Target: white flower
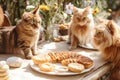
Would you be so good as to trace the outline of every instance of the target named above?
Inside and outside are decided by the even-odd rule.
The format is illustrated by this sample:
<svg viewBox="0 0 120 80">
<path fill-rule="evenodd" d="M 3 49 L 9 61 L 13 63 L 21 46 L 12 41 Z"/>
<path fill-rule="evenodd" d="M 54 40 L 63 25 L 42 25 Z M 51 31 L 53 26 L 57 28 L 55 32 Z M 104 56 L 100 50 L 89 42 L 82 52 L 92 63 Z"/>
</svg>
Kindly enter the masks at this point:
<svg viewBox="0 0 120 80">
<path fill-rule="evenodd" d="M 67 13 L 65 13 L 63 12 L 64 19 L 67 19 Z"/>
<path fill-rule="evenodd" d="M 95 2 L 96 4 L 96 0 L 84 0 L 84 7 L 88 6 L 92 6 L 90 7 L 94 6 Z"/>
<path fill-rule="evenodd" d="M 67 5 L 66 5 L 65 9 L 67 10 L 65 12 L 68 14 L 72 14 L 73 13 L 73 9 L 74 5 L 70 3 Z"/>
<path fill-rule="evenodd" d="M 27 7 L 26 5 L 26 9 L 31 9 L 36 7 L 32 5 L 28 5 Z"/>
</svg>

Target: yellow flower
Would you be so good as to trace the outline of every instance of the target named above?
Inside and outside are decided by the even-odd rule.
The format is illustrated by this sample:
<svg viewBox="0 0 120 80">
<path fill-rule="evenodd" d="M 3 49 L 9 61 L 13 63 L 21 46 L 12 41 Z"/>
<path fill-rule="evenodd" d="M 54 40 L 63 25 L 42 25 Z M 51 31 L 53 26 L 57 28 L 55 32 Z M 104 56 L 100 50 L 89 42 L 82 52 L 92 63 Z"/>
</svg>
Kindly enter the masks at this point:
<svg viewBox="0 0 120 80">
<path fill-rule="evenodd" d="M 53 4 L 56 6 L 58 6 L 58 4 L 56 3 Z"/>
<path fill-rule="evenodd" d="M 40 9 L 45 11 L 49 11 L 50 9 L 48 6 L 44 5 L 40 5 L 39 7 Z"/>
<path fill-rule="evenodd" d="M 93 12 L 93 15 L 97 15 L 95 14 L 99 13 L 99 8 L 95 8 Z"/>
<path fill-rule="evenodd" d="M 108 9 L 109 12 L 112 12 L 112 9 Z"/>
<path fill-rule="evenodd" d="M 87 2 L 90 2 L 92 0 L 87 0 Z"/>
</svg>

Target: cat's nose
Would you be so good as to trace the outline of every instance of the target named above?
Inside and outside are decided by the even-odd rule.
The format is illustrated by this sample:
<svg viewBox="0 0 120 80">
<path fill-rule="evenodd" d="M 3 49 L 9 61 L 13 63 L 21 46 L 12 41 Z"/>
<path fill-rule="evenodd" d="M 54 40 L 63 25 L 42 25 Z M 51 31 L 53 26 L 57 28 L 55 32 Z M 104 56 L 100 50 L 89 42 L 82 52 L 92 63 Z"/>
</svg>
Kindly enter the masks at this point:
<svg viewBox="0 0 120 80">
<path fill-rule="evenodd" d="M 97 34 L 94 34 L 94 37 L 97 37 Z"/>
</svg>

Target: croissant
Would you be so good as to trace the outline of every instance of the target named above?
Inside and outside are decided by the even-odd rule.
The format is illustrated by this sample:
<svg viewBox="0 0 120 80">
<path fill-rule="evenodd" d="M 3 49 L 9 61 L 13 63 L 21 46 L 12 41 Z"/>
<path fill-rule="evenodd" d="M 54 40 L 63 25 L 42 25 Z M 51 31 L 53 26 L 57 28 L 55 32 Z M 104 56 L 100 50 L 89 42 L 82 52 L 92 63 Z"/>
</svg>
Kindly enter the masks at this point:
<svg viewBox="0 0 120 80">
<path fill-rule="evenodd" d="M 35 64 L 41 64 L 47 62 L 51 62 L 51 57 L 47 54 L 39 54 L 41 55 L 33 56 L 32 59 Z"/>
<path fill-rule="evenodd" d="M 80 57 L 73 58 L 69 58 L 61 61 L 62 65 L 68 66 L 68 64 L 73 63 L 78 63 L 83 64 L 85 68 L 90 68 L 93 64 L 93 60 L 92 60 L 89 58 L 84 56 L 80 56 Z"/>
<path fill-rule="evenodd" d="M 47 54 L 51 57 L 53 63 L 54 62 L 60 62 L 65 59 L 70 58 L 81 56 L 81 55 L 74 52 L 66 52 L 62 51 L 64 52 L 51 52 Z"/>
</svg>

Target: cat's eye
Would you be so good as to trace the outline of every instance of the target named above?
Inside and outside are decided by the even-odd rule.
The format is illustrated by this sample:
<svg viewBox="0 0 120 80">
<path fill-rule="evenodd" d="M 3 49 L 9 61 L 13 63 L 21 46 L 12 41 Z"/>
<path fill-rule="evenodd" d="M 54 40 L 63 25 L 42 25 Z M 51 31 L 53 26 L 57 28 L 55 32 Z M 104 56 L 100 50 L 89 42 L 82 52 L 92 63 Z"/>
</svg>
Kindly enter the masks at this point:
<svg viewBox="0 0 120 80">
<path fill-rule="evenodd" d="M 25 19 L 23 20 L 26 22 L 29 20 Z"/>
<path fill-rule="evenodd" d="M 32 18 L 25 18 L 24 21 L 27 22 Z"/>
<path fill-rule="evenodd" d="M 83 17 L 83 20 L 87 19 L 85 18 L 87 17 Z"/>
<path fill-rule="evenodd" d="M 77 20 L 80 21 L 80 17 L 77 17 Z"/>
</svg>

